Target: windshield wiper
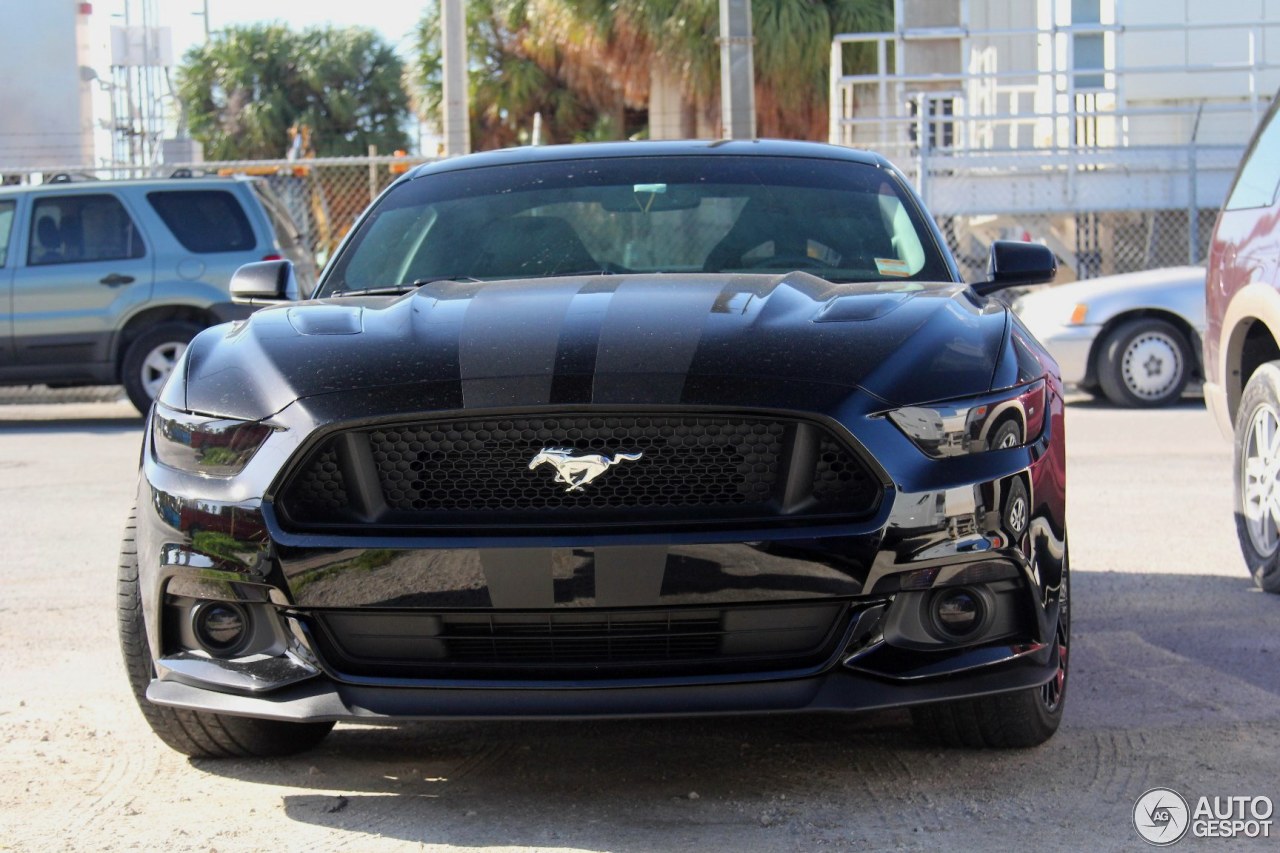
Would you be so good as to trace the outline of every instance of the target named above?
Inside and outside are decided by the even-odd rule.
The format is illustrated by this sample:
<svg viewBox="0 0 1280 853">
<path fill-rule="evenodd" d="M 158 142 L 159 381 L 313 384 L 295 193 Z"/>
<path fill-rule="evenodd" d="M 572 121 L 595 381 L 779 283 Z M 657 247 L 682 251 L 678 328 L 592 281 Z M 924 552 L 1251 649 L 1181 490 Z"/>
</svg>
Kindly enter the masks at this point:
<svg viewBox="0 0 1280 853">
<path fill-rule="evenodd" d="M 451 276 L 443 275 L 417 279 L 410 283 L 350 290 L 339 291 L 330 295 L 334 297 L 364 296 L 375 295 L 398 295 L 412 292 L 425 285 L 443 281 L 448 282 L 476 282 L 480 279 L 468 276 Z"/>
<path fill-rule="evenodd" d="M 611 270 L 603 268 L 597 268 L 563 272 L 554 272 L 534 277 L 537 278 L 572 277 L 597 276 L 608 276 L 617 274 Z"/>
</svg>

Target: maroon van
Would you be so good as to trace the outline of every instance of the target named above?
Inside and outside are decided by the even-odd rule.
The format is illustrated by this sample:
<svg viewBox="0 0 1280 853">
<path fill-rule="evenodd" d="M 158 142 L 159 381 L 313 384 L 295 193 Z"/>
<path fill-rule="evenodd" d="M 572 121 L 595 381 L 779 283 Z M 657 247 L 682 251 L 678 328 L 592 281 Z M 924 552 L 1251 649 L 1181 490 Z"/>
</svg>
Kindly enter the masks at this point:
<svg viewBox="0 0 1280 853">
<path fill-rule="evenodd" d="M 1211 249 L 1206 278 L 1205 399 L 1224 434 L 1234 440 L 1235 518 L 1243 556 L 1259 588 L 1280 594 L 1280 344 L 1280 234 L 1277 189 L 1280 184 L 1280 123 L 1277 119 L 1278 96 L 1255 133 L 1218 220 Z"/>
</svg>

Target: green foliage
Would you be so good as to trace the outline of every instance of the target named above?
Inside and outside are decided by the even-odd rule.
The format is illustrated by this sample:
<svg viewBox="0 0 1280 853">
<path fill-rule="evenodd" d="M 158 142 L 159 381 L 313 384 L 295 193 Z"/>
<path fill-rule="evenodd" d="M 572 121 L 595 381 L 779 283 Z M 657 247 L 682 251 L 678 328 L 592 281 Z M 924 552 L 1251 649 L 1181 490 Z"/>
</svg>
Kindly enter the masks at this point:
<svg viewBox="0 0 1280 853">
<path fill-rule="evenodd" d="M 528 31 L 528 0 L 467 0 L 466 7 L 467 21 L 471 131 L 474 149 L 487 149 L 528 142 L 535 114 L 542 113 L 544 142 L 574 141 L 593 127 L 598 118 L 575 90 L 557 76 L 555 63 L 540 63 L 524 41 Z M 421 114 L 440 117 L 443 100 L 442 53 L 439 3 L 429 4 L 416 30 L 417 64 L 414 76 Z"/>
<path fill-rule="evenodd" d="M 289 128 L 301 122 L 312 129 L 311 145 L 320 156 L 363 154 L 371 143 L 386 152 L 409 145 L 401 124 L 408 114 L 408 99 L 402 82 L 403 62 L 373 30 L 362 28 L 314 28 L 298 33 L 278 23 L 232 27 L 214 34 L 208 43 L 189 50 L 178 73 L 178 95 L 185 108 L 191 136 L 201 142 L 209 159 L 257 159 L 282 157 L 289 145 Z"/>
<path fill-rule="evenodd" d="M 682 81 L 686 101 L 713 110 L 720 93 L 719 0 L 467 0 L 471 76 L 472 142 L 477 150 L 521 142 L 536 112 L 542 112 L 547 141 L 618 137 L 624 90 L 631 107 L 642 107 L 649 68 L 658 63 Z M 831 39 L 836 33 L 885 31 L 892 28 L 892 0 L 752 0 L 758 110 L 761 135 L 824 139 L 826 127 L 827 73 Z M 416 79 L 422 115 L 438 117 L 441 97 L 438 2 L 430 4 L 419 26 Z M 866 72 L 874 66 L 874 48 L 846 48 L 845 73 Z"/>
<path fill-rule="evenodd" d="M 253 543 L 240 542 L 230 535 L 222 532 L 214 531 L 196 531 L 191 538 L 194 549 L 205 554 L 218 557 L 233 565 L 242 566 L 247 565 L 243 557 L 244 552 L 251 552 L 256 549 Z"/>
</svg>

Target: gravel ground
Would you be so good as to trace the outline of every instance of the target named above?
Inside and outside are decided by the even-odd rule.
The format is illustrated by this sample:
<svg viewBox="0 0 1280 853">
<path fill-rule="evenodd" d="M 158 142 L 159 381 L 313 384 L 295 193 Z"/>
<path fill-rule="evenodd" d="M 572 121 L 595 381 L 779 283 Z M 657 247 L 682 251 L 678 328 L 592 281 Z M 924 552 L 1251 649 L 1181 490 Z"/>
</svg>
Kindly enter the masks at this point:
<svg viewBox="0 0 1280 853">
<path fill-rule="evenodd" d="M 1187 796 L 1265 795 L 1279 801 L 1280 598 L 1256 593 L 1243 571 L 1230 518 L 1230 450 L 1198 403 L 1158 412 L 1127 412 L 1080 400 L 1069 406 L 1070 518 L 1073 565 L 1073 671 L 1064 726 L 1046 746 L 1026 752 L 945 751 L 916 741 L 903 714 L 584 723 L 409 724 L 390 729 L 342 724 L 315 752 L 290 760 L 190 762 L 154 740 L 129 697 L 114 637 L 114 569 L 118 535 L 131 497 L 141 422 L 126 402 L 0 406 L 0 513 L 7 539 L 0 568 L 0 850 L 304 850 L 505 849 L 654 851 L 863 849 L 1144 850 L 1131 822 L 1134 799 L 1153 786 L 1168 786 Z M 1179 849 L 1272 848 L 1276 842 L 1186 840 Z"/>
</svg>

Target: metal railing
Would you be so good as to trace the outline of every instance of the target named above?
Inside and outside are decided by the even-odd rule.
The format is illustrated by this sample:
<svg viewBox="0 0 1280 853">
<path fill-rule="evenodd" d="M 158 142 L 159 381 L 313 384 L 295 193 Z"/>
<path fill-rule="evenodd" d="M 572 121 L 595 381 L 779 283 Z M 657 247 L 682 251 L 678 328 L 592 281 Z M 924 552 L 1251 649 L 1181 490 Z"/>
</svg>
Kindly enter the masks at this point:
<svg viewBox="0 0 1280 853">
<path fill-rule="evenodd" d="M 1267 41 L 1280 37 L 1280 19 L 1173 24 L 1105 23 L 983 29 L 966 27 L 900 28 L 894 32 L 837 35 L 831 44 L 830 142 L 877 150 L 896 164 L 916 186 L 931 210 L 948 226 L 988 236 L 1020 231 L 1056 246 L 1080 276 L 1127 271 L 1137 262 L 1165 265 L 1201 262 L 1213 214 L 1223 201 L 1250 134 L 1280 81 L 1280 63 L 1267 59 Z M 950 42 L 937 56 L 960 56 L 962 71 L 906 73 L 941 42 Z M 858 45 L 875 54 L 874 73 L 843 75 L 845 50 Z M 1103 62 L 1078 67 L 1074 50 L 1080 36 L 1101 40 Z M 1028 67 L 1001 67 L 1011 56 L 1032 57 Z M 1218 54 L 1209 61 L 1191 61 L 1203 49 Z M 954 248 L 964 254 L 963 237 Z"/>
</svg>

